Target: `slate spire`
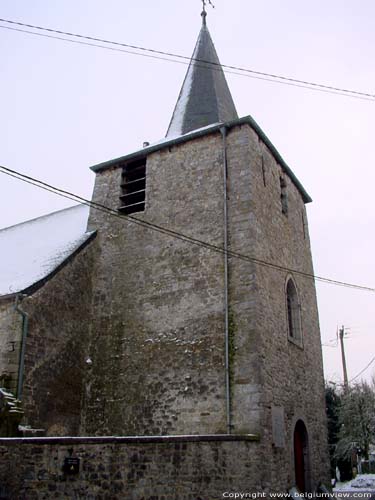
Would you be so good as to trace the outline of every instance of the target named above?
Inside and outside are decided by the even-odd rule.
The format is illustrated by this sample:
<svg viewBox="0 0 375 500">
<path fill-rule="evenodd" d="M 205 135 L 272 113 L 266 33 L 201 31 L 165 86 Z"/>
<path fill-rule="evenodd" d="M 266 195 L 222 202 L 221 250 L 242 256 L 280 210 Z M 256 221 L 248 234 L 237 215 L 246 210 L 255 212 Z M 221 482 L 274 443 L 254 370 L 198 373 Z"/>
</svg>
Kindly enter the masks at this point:
<svg viewBox="0 0 375 500">
<path fill-rule="evenodd" d="M 202 15 L 202 25 L 183 85 L 167 132 L 166 137 L 180 136 L 194 130 L 216 123 L 229 121 L 237 119 L 238 115 L 223 71 L 208 29 L 206 21 L 207 14 L 204 8 Z"/>
</svg>

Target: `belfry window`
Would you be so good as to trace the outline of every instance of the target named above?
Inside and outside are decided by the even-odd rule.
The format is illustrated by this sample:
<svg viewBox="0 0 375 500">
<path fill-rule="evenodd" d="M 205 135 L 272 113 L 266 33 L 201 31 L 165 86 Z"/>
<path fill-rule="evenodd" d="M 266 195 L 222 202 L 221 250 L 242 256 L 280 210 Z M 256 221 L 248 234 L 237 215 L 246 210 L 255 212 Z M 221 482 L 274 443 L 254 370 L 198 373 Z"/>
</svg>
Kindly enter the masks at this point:
<svg viewBox="0 0 375 500">
<path fill-rule="evenodd" d="M 284 215 L 288 215 L 288 201 L 287 188 L 287 184 L 285 178 L 282 176 L 280 176 L 280 196 L 282 212 Z"/>
<path fill-rule="evenodd" d="M 130 214 L 138 212 L 143 212 L 145 209 L 146 174 L 146 159 L 145 159 L 135 161 L 127 164 L 123 167 L 121 179 L 121 190 L 119 212 L 126 214 Z"/>
<path fill-rule="evenodd" d="M 288 332 L 288 337 L 298 343 L 302 343 L 301 324 L 300 309 L 300 305 L 298 299 L 297 291 L 294 283 L 292 279 L 290 278 L 287 283 L 286 292 L 286 306 L 287 310 Z"/>
</svg>

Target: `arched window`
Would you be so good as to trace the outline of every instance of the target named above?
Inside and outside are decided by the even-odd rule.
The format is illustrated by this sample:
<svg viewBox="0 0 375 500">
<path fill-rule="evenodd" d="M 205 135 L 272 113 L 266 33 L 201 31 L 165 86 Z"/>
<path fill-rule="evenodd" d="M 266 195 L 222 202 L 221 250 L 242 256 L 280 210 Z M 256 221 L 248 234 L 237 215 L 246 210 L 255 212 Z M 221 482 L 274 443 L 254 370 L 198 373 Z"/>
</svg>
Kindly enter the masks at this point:
<svg viewBox="0 0 375 500">
<path fill-rule="evenodd" d="M 289 337 L 299 343 L 301 343 L 302 338 L 301 331 L 300 305 L 298 299 L 297 291 L 293 281 L 290 277 L 287 282 L 286 293 L 287 319 L 288 321 L 288 333 Z"/>
</svg>

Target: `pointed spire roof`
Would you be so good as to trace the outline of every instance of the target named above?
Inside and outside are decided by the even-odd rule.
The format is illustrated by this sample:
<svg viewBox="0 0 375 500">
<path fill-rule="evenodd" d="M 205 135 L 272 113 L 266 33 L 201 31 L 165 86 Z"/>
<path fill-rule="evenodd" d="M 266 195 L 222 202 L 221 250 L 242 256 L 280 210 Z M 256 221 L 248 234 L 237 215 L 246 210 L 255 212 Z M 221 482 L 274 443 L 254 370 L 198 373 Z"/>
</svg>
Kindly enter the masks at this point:
<svg viewBox="0 0 375 500">
<path fill-rule="evenodd" d="M 206 24 L 207 11 L 203 10 L 202 15 L 202 26 L 177 103 L 167 132 L 166 137 L 173 137 L 182 135 L 194 130 L 213 124 L 237 119 L 238 115 L 216 51 Z"/>
</svg>

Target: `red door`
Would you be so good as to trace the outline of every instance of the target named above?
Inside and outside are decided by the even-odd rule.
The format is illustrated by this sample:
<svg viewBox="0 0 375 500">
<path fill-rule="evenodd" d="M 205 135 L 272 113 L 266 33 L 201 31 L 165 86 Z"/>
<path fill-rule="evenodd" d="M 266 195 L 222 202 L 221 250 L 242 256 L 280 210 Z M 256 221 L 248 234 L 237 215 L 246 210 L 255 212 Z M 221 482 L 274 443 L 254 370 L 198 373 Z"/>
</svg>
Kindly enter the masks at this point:
<svg viewBox="0 0 375 500">
<path fill-rule="evenodd" d="M 295 428 L 294 435 L 294 447 L 295 469 L 296 485 L 301 492 L 306 492 L 305 475 L 305 465 L 304 454 L 306 443 L 306 430 L 304 425 L 302 421 L 298 421 Z"/>
</svg>

